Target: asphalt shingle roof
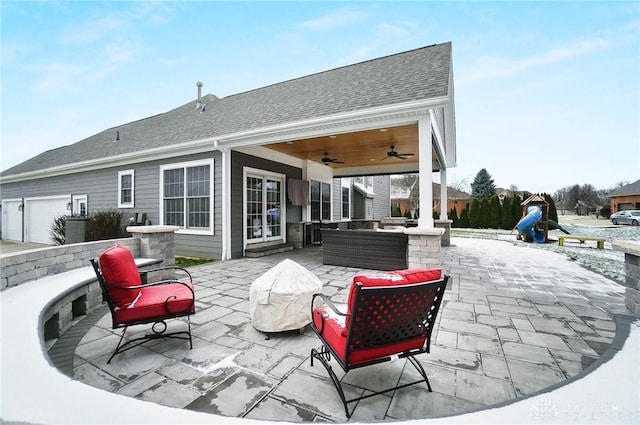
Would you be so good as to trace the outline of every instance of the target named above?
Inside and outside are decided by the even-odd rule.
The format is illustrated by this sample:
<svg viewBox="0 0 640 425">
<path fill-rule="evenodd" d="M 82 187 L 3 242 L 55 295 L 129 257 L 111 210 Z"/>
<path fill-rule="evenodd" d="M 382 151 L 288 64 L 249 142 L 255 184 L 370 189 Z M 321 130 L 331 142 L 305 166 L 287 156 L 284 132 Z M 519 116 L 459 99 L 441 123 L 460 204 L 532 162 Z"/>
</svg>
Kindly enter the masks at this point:
<svg viewBox="0 0 640 425">
<path fill-rule="evenodd" d="M 305 120 L 334 114 L 439 97 L 447 96 L 449 91 L 449 77 L 451 61 L 451 42 L 446 42 L 310 75 L 219 99 L 212 95 L 203 96 L 206 111 L 201 113 L 195 109 L 195 100 L 170 111 L 108 129 L 71 145 L 65 146 L 44 152 L 3 172 L 1 176 L 6 176 L 42 170 L 58 166 L 160 148 L 174 144 L 222 136 L 263 127 Z M 121 141 L 115 141 L 117 130 Z"/>
<path fill-rule="evenodd" d="M 640 195 L 640 180 L 637 181 L 621 187 L 615 190 L 608 195 L 610 197 L 624 196 L 633 195 Z"/>
</svg>

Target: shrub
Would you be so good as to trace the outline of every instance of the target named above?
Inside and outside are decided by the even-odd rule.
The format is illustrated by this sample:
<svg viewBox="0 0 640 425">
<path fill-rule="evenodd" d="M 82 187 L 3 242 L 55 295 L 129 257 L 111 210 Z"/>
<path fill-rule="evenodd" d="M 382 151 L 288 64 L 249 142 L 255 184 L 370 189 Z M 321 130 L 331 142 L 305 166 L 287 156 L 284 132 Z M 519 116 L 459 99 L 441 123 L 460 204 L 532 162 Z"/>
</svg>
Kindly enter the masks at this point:
<svg viewBox="0 0 640 425">
<path fill-rule="evenodd" d="M 50 234 L 52 242 L 56 245 L 64 245 L 66 238 L 65 227 L 66 219 L 69 217 L 66 215 L 60 215 L 55 217 L 50 229 Z"/>
<path fill-rule="evenodd" d="M 88 226 L 87 237 L 88 241 L 93 241 L 120 238 L 128 236 L 126 230 L 125 215 L 123 212 L 116 210 L 106 210 L 97 212 L 90 215 L 90 220 L 87 224 Z"/>
</svg>

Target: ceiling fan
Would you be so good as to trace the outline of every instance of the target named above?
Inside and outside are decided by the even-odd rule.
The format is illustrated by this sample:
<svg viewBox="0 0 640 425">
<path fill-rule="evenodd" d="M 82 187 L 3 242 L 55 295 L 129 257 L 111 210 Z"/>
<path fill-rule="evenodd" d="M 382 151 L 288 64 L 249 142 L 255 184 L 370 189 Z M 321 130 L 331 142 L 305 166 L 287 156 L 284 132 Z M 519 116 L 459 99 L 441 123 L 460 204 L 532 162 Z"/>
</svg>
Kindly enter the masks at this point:
<svg viewBox="0 0 640 425">
<path fill-rule="evenodd" d="M 321 160 L 324 164 L 328 166 L 331 163 L 340 164 L 344 164 L 344 162 L 342 161 L 336 160 L 338 159 L 328 157 L 328 153 L 326 152 L 325 151 L 324 156 Z"/>
<path fill-rule="evenodd" d="M 398 152 L 394 150 L 394 146 L 392 145 L 390 146 L 390 150 L 391 151 L 387 152 L 387 156 L 381 159 L 384 160 L 390 158 L 395 158 L 404 160 L 408 158 L 409 157 L 414 155 L 414 153 L 398 153 Z"/>
</svg>

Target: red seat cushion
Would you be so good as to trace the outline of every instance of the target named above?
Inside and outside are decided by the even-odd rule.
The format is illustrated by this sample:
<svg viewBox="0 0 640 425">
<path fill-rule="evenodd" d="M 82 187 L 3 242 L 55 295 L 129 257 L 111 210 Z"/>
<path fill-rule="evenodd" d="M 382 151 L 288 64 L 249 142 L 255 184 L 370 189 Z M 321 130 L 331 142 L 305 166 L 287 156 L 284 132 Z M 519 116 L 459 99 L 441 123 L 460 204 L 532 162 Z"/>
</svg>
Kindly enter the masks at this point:
<svg viewBox="0 0 640 425">
<path fill-rule="evenodd" d="M 135 300 L 140 294 L 140 289 L 134 289 L 130 290 L 126 289 L 115 288 L 112 286 L 124 286 L 124 287 L 141 285 L 141 278 L 133 256 L 130 250 L 122 245 L 118 244 L 102 252 L 99 258 L 99 265 L 110 295 L 115 305 L 119 308 L 124 308 Z"/>
<path fill-rule="evenodd" d="M 336 320 L 335 315 L 330 310 L 325 307 L 319 307 L 314 309 L 313 316 L 314 325 L 318 330 L 322 329 L 322 336 L 328 345 L 332 347 L 335 351 L 337 356 L 346 364 L 353 365 L 366 362 L 380 358 L 402 353 L 413 350 L 423 348 L 425 337 L 416 338 L 388 346 L 384 346 L 351 351 L 348 359 L 346 359 L 347 330 L 345 324 L 340 319 Z"/>
<path fill-rule="evenodd" d="M 192 292 L 184 285 L 175 283 L 146 287 L 141 290 L 140 296 L 133 304 L 115 311 L 114 316 L 114 322 L 117 324 L 137 322 L 149 322 L 158 319 L 162 319 L 173 315 L 177 316 L 195 313 L 195 309 Z M 187 282 L 188 287 L 193 289 L 193 285 Z"/>
</svg>

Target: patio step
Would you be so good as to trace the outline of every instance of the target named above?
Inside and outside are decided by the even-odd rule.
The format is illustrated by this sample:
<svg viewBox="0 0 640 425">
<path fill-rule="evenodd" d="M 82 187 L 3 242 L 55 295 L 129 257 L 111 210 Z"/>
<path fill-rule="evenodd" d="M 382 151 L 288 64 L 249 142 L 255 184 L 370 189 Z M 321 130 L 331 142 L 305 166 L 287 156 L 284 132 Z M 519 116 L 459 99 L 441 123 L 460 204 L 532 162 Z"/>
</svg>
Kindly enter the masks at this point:
<svg viewBox="0 0 640 425">
<path fill-rule="evenodd" d="M 274 245 L 255 248 L 249 248 L 245 249 L 245 257 L 254 258 L 262 257 L 283 252 L 290 251 L 294 249 L 294 245 L 287 243 L 283 243 L 281 244 Z"/>
</svg>

